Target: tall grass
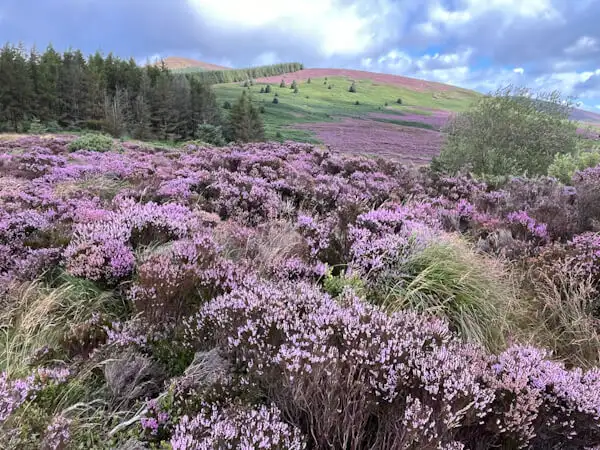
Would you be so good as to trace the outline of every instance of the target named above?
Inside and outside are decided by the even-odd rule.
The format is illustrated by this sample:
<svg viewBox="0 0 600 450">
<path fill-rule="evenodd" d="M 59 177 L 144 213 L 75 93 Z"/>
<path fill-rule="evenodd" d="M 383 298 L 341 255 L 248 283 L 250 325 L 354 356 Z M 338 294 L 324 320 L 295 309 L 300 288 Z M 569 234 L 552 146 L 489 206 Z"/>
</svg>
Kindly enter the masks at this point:
<svg viewBox="0 0 600 450">
<path fill-rule="evenodd" d="M 514 322 L 519 324 L 520 340 L 528 341 L 552 351 L 554 358 L 559 359 L 569 366 L 589 368 L 600 364 L 600 297 L 591 279 L 579 277 L 566 269 L 551 277 L 535 268 L 533 271 L 524 275 L 527 279 L 523 298 L 511 312 Z"/>
<path fill-rule="evenodd" d="M 109 292 L 103 291 L 91 282 L 64 275 L 62 275 L 51 285 L 41 280 L 25 283 L 15 289 L 5 296 L 0 314 L 0 371 L 6 371 L 9 377 L 25 375 L 30 356 L 43 347 L 58 348 L 69 330 L 74 326 L 90 319 L 93 313 L 105 313 L 117 317 L 127 308 Z"/>
<path fill-rule="evenodd" d="M 428 245 L 425 249 L 409 258 L 403 267 L 398 267 L 394 277 L 382 280 L 376 287 L 380 292 L 383 306 L 391 312 L 409 308 L 447 318 L 453 328 L 457 330 L 464 339 L 478 343 L 493 351 L 501 350 L 506 344 L 505 334 L 509 327 L 507 320 L 507 307 L 514 302 L 514 291 L 508 275 L 499 261 L 476 253 L 463 241 L 455 237 L 445 236 L 444 238 Z"/>
</svg>

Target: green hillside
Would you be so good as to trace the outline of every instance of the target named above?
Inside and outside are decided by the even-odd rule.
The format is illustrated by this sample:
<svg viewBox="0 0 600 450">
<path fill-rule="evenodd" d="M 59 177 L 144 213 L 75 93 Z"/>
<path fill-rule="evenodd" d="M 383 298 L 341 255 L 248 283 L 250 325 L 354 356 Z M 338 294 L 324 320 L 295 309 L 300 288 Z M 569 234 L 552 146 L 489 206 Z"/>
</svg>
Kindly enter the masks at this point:
<svg viewBox="0 0 600 450">
<path fill-rule="evenodd" d="M 421 114 L 425 116 L 431 113 L 426 109 L 452 111 L 461 111 L 467 108 L 479 94 L 462 90 L 453 90 L 433 92 L 421 92 L 391 85 L 374 84 L 371 80 L 356 80 L 356 93 L 349 92 L 351 81 L 344 77 L 312 78 L 311 83 L 297 82 L 298 93 L 294 93 L 289 83 L 283 89 L 277 84 L 271 84 L 271 93 L 260 93 L 261 88 L 265 88 L 266 83 L 255 83 L 247 88 L 241 83 L 234 83 L 215 85 L 214 89 L 221 107 L 225 102 L 234 103 L 244 89 L 249 92 L 254 103 L 264 108 L 263 118 L 265 123 L 267 139 L 284 140 L 288 139 L 309 142 L 316 142 L 312 133 L 305 130 L 296 130 L 292 128 L 294 124 L 304 123 L 331 122 L 346 118 L 365 118 L 371 113 L 384 113 L 398 115 L 398 124 L 405 125 L 400 117 L 404 114 Z M 392 119 L 379 118 L 373 120 L 381 122 L 397 122 Z M 274 98 L 278 98 L 279 104 L 272 103 Z M 417 122 L 410 126 L 420 126 Z M 396 102 L 401 98 L 402 104 Z"/>
</svg>

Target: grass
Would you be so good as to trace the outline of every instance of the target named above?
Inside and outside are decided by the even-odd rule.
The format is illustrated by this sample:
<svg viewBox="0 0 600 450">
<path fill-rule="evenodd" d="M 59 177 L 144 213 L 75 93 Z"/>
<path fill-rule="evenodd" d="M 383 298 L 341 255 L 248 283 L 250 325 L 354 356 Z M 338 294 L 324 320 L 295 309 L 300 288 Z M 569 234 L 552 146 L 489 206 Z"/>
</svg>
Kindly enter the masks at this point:
<svg viewBox="0 0 600 450">
<path fill-rule="evenodd" d="M 265 87 L 266 83 L 256 83 L 248 88 L 244 88 L 241 83 L 235 83 L 216 85 L 214 89 L 220 105 L 227 101 L 233 104 L 245 89 L 250 92 L 253 102 L 258 106 L 263 106 L 265 110 L 263 117 L 265 124 L 267 140 L 294 140 L 314 143 L 318 142 L 312 133 L 302 130 L 295 130 L 289 127 L 299 123 L 332 122 L 344 117 L 355 118 L 364 118 L 371 112 L 381 112 L 398 115 L 398 121 L 402 122 L 402 114 L 417 114 L 430 115 L 431 113 L 420 108 L 427 108 L 454 111 L 464 111 L 475 98 L 474 94 L 461 91 L 435 92 L 420 92 L 396 86 L 375 84 L 369 80 L 355 80 L 357 93 L 347 91 L 351 83 L 346 77 L 328 77 L 326 85 L 323 78 L 313 78 L 310 83 L 304 82 L 297 82 L 299 91 L 296 95 L 289 85 L 281 89 L 277 83 L 271 84 L 271 93 L 260 93 L 260 89 Z M 276 93 L 280 104 L 271 103 Z M 419 126 L 419 123 L 408 122 L 401 125 Z M 397 98 L 402 98 L 402 105 L 396 103 Z M 327 89 L 330 84 L 333 89 Z"/>
<path fill-rule="evenodd" d="M 412 256 L 404 266 L 399 268 L 396 274 L 389 280 L 376 286 L 383 298 L 383 306 L 391 312 L 409 308 L 447 318 L 452 326 L 464 339 L 481 344 L 491 351 L 497 351 L 505 347 L 505 331 L 508 327 L 506 306 L 512 304 L 514 293 L 506 271 L 497 260 L 476 253 L 462 239 L 451 236 L 445 236 L 441 240 L 431 243 L 422 251 Z"/>
<path fill-rule="evenodd" d="M 0 317 L 0 371 L 6 371 L 10 377 L 21 376 L 27 372 L 28 360 L 36 351 L 45 347 L 59 348 L 64 338 L 73 327 L 88 320 L 94 312 L 107 313 L 117 318 L 125 308 L 110 293 L 101 290 L 91 282 L 62 274 L 53 286 L 39 280 L 24 284 L 4 300 Z"/>
</svg>

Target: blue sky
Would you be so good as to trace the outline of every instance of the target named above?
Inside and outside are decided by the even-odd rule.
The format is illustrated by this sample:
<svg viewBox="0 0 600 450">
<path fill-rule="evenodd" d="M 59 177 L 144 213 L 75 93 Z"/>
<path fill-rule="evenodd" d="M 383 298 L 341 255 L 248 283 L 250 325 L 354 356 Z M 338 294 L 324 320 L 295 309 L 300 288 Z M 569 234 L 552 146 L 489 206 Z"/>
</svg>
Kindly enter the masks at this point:
<svg viewBox="0 0 600 450">
<path fill-rule="evenodd" d="M 269 0 L 1 0 L 0 5 L 0 36 L 3 40 L 44 47 L 51 41 L 59 50 L 71 46 L 90 53 L 98 49 L 142 61 L 148 58 L 173 55 L 184 56 L 237 67 L 286 61 L 300 61 L 309 67 L 343 67 L 399 74 L 449 83 L 486 92 L 508 83 L 529 87 L 535 90 L 560 90 L 563 94 L 576 96 L 584 108 L 600 113 L 600 0 L 303 0 L 299 1 Z"/>
</svg>

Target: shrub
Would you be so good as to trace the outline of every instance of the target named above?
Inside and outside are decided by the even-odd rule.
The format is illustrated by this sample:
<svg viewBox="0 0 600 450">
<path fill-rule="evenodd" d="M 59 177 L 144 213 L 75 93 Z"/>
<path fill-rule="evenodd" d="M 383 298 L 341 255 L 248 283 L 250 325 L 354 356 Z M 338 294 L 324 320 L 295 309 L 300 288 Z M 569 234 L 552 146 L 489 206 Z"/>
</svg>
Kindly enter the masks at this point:
<svg viewBox="0 0 600 450">
<path fill-rule="evenodd" d="M 261 86 L 260 93 L 265 93 L 265 89 L 266 88 L 262 87 Z"/>
<path fill-rule="evenodd" d="M 294 80 L 291 85 L 290 88 L 291 89 L 295 90 L 297 89 L 297 85 L 296 80 Z"/>
<path fill-rule="evenodd" d="M 384 105 L 386 108 L 388 106 L 388 102 L 385 102 Z"/>
<path fill-rule="evenodd" d="M 265 87 L 265 91 L 263 92 L 267 93 L 271 93 L 271 85 L 269 84 Z"/>
<path fill-rule="evenodd" d="M 356 93 L 357 92 L 355 83 L 353 82 L 350 86 L 348 90 L 348 91 L 352 93 Z"/>
<path fill-rule="evenodd" d="M 43 124 L 41 122 L 38 118 L 34 118 L 31 122 L 28 132 L 32 134 L 43 134 L 48 132 L 48 131 L 47 127 Z"/>
<path fill-rule="evenodd" d="M 361 104 L 359 102 L 357 99 L 355 102 L 355 106 L 356 104 L 357 106 Z"/>
<path fill-rule="evenodd" d="M 396 102 L 398 104 L 402 104 L 402 99 L 400 98 L 398 98 Z M 386 105 L 387 107 L 387 104 Z"/>
<path fill-rule="evenodd" d="M 200 124 L 197 129 L 196 133 L 197 139 L 208 144 L 218 146 L 222 146 L 226 144 L 225 140 L 223 136 L 223 131 L 221 126 L 217 126 L 209 124 Z"/>
<path fill-rule="evenodd" d="M 230 102 L 229 101 L 225 101 L 223 104 L 223 108 L 226 109 L 231 109 L 232 106 Z"/>
<path fill-rule="evenodd" d="M 332 85 L 330 83 L 328 86 L 328 89 L 332 89 Z"/>
<path fill-rule="evenodd" d="M 297 94 L 299 91 L 297 87 L 295 88 L 294 89 L 294 94 Z"/>
<path fill-rule="evenodd" d="M 596 149 L 589 151 L 582 151 L 575 154 L 566 154 L 562 153 L 556 154 L 554 159 L 548 170 L 548 175 L 556 178 L 564 184 L 571 184 L 574 174 L 579 171 L 596 166 L 600 164 L 600 150 Z"/>
<path fill-rule="evenodd" d="M 77 138 L 68 145 L 69 151 L 86 150 L 92 151 L 103 152 L 108 151 L 114 149 L 114 142 L 112 138 L 108 136 L 100 134 L 86 134 Z"/>
<path fill-rule="evenodd" d="M 264 106 L 260 106 L 259 109 L 259 113 L 264 114 L 266 111 Z"/>
<path fill-rule="evenodd" d="M 273 104 L 277 104 L 279 103 L 279 99 L 276 97 L 274 97 L 272 102 Z"/>
<path fill-rule="evenodd" d="M 557 93 L 534 96 L 530 91 L 507 88 L 481 98 L 476 105 L 466 112 L 457 115 L 447 124 L 448 139 L 438 159 L 447 170 L 454 172 L 464 169 L 470 170 L 479 175 L 545 175 L 556 154 L 561 153 L 573 153 L 576 149 L 577 136 L 575 124 L 568 120 L 569 109 Z"/>
<path fill-rule="evenodd" d="M 311 84 L 311 78 L 309 77 L 307 81 L 307 84 Z"/>
<path fill-rule="evenodd" d="M 282 79 L 280 84 L 280 88 L 285 88 L 286 86 L 284 79 Z"/>
</svg>

